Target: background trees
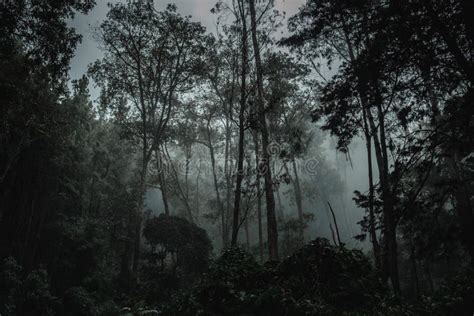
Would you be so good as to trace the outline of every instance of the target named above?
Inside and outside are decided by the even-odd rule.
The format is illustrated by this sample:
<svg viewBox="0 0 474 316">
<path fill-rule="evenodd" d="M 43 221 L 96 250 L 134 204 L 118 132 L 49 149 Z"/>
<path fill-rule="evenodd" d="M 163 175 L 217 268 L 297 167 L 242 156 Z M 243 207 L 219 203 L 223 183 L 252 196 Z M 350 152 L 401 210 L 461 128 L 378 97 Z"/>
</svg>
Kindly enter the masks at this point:
<svg viewBox="0 0 474 316">
<path fill-rule="evenodd" d="M 21 264 L 29 268 L 33 267 L 45 259 L 44 239 L 46 226 L 58 215 L 55 211 L 67 202 L 60 193 L 67 191 L 67 166 L 64 162 L 65 151 L 70 144 L 71 136 L 75 129 L 76 118 L 82 116 L 81 110 L 70 110 L 67 105 L 66 76 L 68 65 L 80 36 L 65 24 L 66 19 L 74 15 L 74 10 L 86 13 L 94 3 L 61 1 L 54 4 L 24 3 L 2 3 L 1 8 L 2 22 L 1 76 L 2 106 L 0 193 L 2 197 L 0 209 L 2 243 L 1 252 L 3 257 L 15 254 Z"/>
<path fill-rule="evenodd" d="M 330 81 L 324 83 L 321 105 L 314 112 L 314 119 L 325 119 L 324 127 L 339 138 L 338 147 L 347 152 L 347 146 L 356 135 L 362 135 L 366 139 L 369 168 L 369 194 L 363 205 L 369 210 L 367 229 L 370 233 L 376 260 L 389 277 L 395 290 L 400 291 L 399 278 L 397 240 L 397 227 L 399 222 L 415 209 L 413 204 L 426 198 L 427 186 L 432 180 L 439 184 L 444 181 L 436 176 L 440 169 L 450 170 L 443 162 L 446 156 L 443 148 L 452 142 L 439 135 L 443 125 L 436 117 L 450 116 L 453 93 L 455 99 L 468 97 L 471 85 L 466 64 L 470 49 L 465 37 L 468 33 L 468 23 L 461 18 L 462 3 L 455 1 L 444 7 L 433 3 L 423 2 L 404 4 L 394 1 L 377 4 L 370 1 L 358 4 L 342 2 L 337 4 L 320 1 L 309 1 L 289 23 L 295 34 L 284 41 L 298 52 L 308 53 L 309 64 L 318 67 L 314 59 L 331 62 L 336 58 L 339 62 L 336 73 Z M 463 214 L 460 218 L 467 226 L 473 209 L 468 206 L 470 198 L 461 195 L 454 199 L 461 201 L 456 208 Z M 375 211 L 376 195 L 381 203 L 381 237 L 383 258 L 379 259 L 379 252 Z M 441 23 L 459 30 L 457 38 L 449 37 Z M 372 149 L 375 155 L 378 178 L 378 183 L 374 181 L 372 161 Z M 448 88 L 435 85 L 438 79 L 442 82 L 456 83 Z M 460 80 L 442 78 L 438 75 L 455 76 Z M 471 115 L 466 111 L 466 121 L 471 121 Z M 452 18 L 449 22 L 440 22 L 448 16 Z M 445 60 L 451 60 L 451 65 L 445 64 Z M 463 101 L 456 103 L 462 108 Z M 416 20 L 410 20 L 414 13 Z"/>
</svg>

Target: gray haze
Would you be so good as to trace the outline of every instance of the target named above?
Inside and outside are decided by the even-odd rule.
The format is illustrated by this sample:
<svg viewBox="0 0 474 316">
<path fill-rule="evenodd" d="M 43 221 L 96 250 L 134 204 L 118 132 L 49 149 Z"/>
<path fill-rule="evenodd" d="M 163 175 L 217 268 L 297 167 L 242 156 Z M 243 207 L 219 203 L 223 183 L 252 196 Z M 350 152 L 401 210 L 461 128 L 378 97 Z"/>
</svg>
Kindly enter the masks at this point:
<svg viewBox="0 0 474 316">
<path fill-rule="evenodd" d="M 352 237 L 360 233 L 360 229 L 357 223 L 362 219 L 364 211 L 357 208 L 352 200 L 354 190 L 366 191 L 368 186 L 367 182 L 367 160 L 361 140 L 356 140 L 351 149 L 351 163 L 331 146 L 330 141 L 325 145 L 326 149 L 324 155 L 329 162 L 337 169 L 345 186 L 344 194 L 332 202 L 335 211 L 343 241 L 350 246 L 359 248 L 365 245 L 356 241 Z M 78 14 L 70 23 L 83 36 L 82 43 L 79 44 L 71 64 L 70 75 L 71 79 L 80 78 L 87 70 L 88 65 L 102 56 L 97 44 L 92 35 L 92 28 L 100 23 L 106 16 L 108 9 L 106 1 L 97 1 L 95 8 L 87 15 Z M 209 32 L 215 32 L 216 16 L 209 12 L 217 0 L 189 0 L 161 1 L 155 0 L 156 9 L 162 9 L 169 3 L 176 3 L 179 13 L 192 16 L 192 20 L 200 22 L 206 27 Z M 330 239 L 331 235 L 329 228 L 330 219 L 327 210 L 320 206 L 316 207 L 312 201 L 305 200 L 305 211 L 314 213 L 316 219 L 311 223 L 308 231 L 311 237 L 320 236 Z M 160 191 L 156 189 L 152 189 L 147 192 L 145 204 L 147 209 L 151 210 L 153 214 L 162 213 L 164 209 Z M 291 17 L 306 0 L 275 0 L 276 8 L 285 12 L 287 17 Z M 292 211 L 294 207 L 283 195 L 284 205 L 288 212 Z M 97 98 L 99 91 L 91 86 L 91 94 L 93 99 Z M 324 186 L 324 183 L 319 183 L 318 186 Z M 114 3 L 118 1 L 107 1 Z M 314 181 L 318 182 L 316 177 Z"/>
</svg>

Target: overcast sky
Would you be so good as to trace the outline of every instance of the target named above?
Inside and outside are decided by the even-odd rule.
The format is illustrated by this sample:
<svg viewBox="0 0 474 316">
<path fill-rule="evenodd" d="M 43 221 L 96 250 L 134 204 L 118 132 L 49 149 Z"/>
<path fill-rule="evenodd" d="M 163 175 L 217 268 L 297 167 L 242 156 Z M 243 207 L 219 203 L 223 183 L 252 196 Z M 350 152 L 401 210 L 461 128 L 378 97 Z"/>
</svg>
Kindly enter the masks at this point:
<svg viewBox="0 0 474 316">
<path fill-rule="evenodd" d="M 87 15 L 78 14 L 73 21 L 70 22 L 70 25 L 76 28 L 79 33 L 83 35 L 82 43 L 78 47 L 74 58 L 71 64 L 71 78 L 76 79 L 80 77 L 86 72 L 88 64 L 101 57 L 101 53 L 98 48 L 96 43 L 92 37 L 91 32 L 91 27 L 101 22 L 105 17 L 108 11 L 107 2 L 117 2 L 117 0 L 111 1 L 96 0 L 97 4 L 91 12 Z M 192 15 L 192 20 L 201 22 L 210 32 L 214 32 L 216 17 L 209 12 L 218 0 L 154 0 L 155 6 L 159 9 L 163 8 L 170 3 L 174 3 L 178 6 L 178 11 L 184 15 Z M 275 5 L 278 10 L 286 12 L 287 17 L 292 16 L 306 0 L 275 0 Z M 93 97 L 96 91 L 92 91 Z M 125 2 L 126 0 L 120 1 Z"/>
</svg>

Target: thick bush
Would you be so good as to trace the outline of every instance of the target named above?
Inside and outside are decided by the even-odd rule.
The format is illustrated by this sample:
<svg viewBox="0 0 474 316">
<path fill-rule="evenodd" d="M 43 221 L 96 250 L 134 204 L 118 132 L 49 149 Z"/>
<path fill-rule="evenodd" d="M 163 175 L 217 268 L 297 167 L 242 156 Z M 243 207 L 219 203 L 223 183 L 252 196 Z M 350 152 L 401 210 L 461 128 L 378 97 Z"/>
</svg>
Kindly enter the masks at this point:
<svg viewBox="0 0 474 316">
<path fill-rule="evenodd" d="M 24 273 L 22 267 L 17 263 L 15 259 L 10 257 L 5 260 L 0 271 L 0 315 L 53 315 L 59 304 L 58 299 L 51 294 L 49 278 L 47 273 L 44 269 L 34 270 L 27 274 Z"/>
<path fill-rule="evenodd" d="M 474 271 L 470 269 L 466 271 L 464 271 L 454 278 L 443 283 L 437 291 L 432 295 L 422 297 L 422 303 L 416 306 L 417 314 L 422 315 L 472 315 L 474 311 Z"/>
<path fill-rule="evenodd" d="M 290 291 L 293 298 L 299 301 L 303 300 L 320 301 L 329 306 L 335 306 L 338 310 L 353 311 L 366 311 L 374 304 L 380 300 L 384 290 L 372 267 L 368 258 L 360 251 L 330 245 L 327 239 L 318 238 L 306 245 L 279 265 L 276 275 L 278 285 Z"/>
<path fill-rule="evenodd" d="M 205 230 L 190 222 L 182 218 L 174 216 L 168 216 L 161 214 L 160 216 L 148 220 L 144 228 L 144 236 L 152 249 L 151 253 L 156 255 L 156 249 L 161 247 L 164 258 L 168 255 L 172 255 L 176 256 L 176 265 L 189 273 L 199 273 L 207 269 L 209 255 L 212 249 L 212 244 Z"/>
<path fill-rule="evenodd" d="M 146 277 L 141 280 L 136 301 L 142 301 L 147 304 L 159 304 L 169 301 L 174 293 L 181 288 L 188 288 L 193 285 L 208 268 L 210 253 L 212 249 L 212 244 L 205 230 L 181 217 L 163 215 L 147 220 L 144 229 L 144 236 L 149 247 L 144 252 L 144 261 L 141 270 L 141 274 Z"/>
<path fill-rule="evenodd" d="M 211 266 L 209 272 L 201 283 L 189 291 L 183 292 L 176 296 L 172 302 L 164 306 L 164 315 L 294 315 L 341 314 L 347 312 L 366 313 L 383 297 L 384 289 L 375 275 L 368 260 L 361 252 L 333 246 L 325 239 L 316 239 L 296 253 L 279 264 L 271 263 L 261 266 L 248 254 L 238 248 L 233 248 L 226 251 Z"/>
<path fill-rule="evenodd" d="M 86 315 L 90 316 L 97 315 L 105 316 L 118 314 L 118 307 L 112 300 L 107 298 L 103 295 L 99 295 L 95 292 L 80 286 L 72 287 L 61 293 L 58 292 L 53 295 L 48 274 L 44 269 L 33 270 L 27 274 L 14 258 L 7 258 L 4 262 L 0 269 L 0 315 L 10 316 L 23 315 L 66 315 L 77 316 Z"/>
</svg>

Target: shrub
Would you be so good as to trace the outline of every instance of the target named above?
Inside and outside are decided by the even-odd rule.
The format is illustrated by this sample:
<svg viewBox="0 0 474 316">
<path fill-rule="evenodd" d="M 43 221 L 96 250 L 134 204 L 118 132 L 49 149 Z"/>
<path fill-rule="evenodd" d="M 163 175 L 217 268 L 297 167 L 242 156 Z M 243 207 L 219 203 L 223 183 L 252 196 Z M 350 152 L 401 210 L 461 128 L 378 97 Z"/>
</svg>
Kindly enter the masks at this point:
<svg viewBox="0 0 474 316">
<path fill-rule="evenodd" d="M 233 248 L 226 251 L 213 263 L 203 281 L 191 290 L 179 293 L 171 302 L 164 307 L 164 315 L 291 315 L 342 314 L 346 312 L 368 312 L 380 299 L 384 292 L 384 288 L 375 276 L 368 259 L 361 252 L 333 246 L 325 239 L 316 239 L 279 264 L 271 262 L 262 267 L 251 256 L 239 248 Z"/>
<path fill-rule="evenodd" d="M 0 314 L 5 315 L 53 315 L 58 306 L 58 300 L 51 294 L 49 278 L 47 272 L 42 269 L 30 271 L 26 276 L 22 268 L 13 257 L 8 257 L 4 262 L 1 268 L 0 275 Z"/>
<path fill-rule="evenodd" d="M 305 246 L 280 264 L 277 273 L 277 284 L 290 291 L 293 298 L 297 300 L 321 301 L 340 310 L 349 311 L 366 311 L 382 297 L 385 290 L 372 267 L 368 258 L 360 251 L 330 245 L 327 239 L 318 238 Z"/>
<path fill-rule="evenodd" d="M 189 273 L 198 273 L 207 269 L 209 255 L 212 249 L 212 244 L 205 230 L 186 220 L 175 216 L 168 216 L 161 214 L 160 216 L 148 220 L 144 229 L 144 235 L 147 241 L 152 246 L 152 253 L 154 253 L 157 247 L 163 248 L 164 256 L 171 254 L 175 254 L 177 258 L 177 265 Z"/>
</svg>

